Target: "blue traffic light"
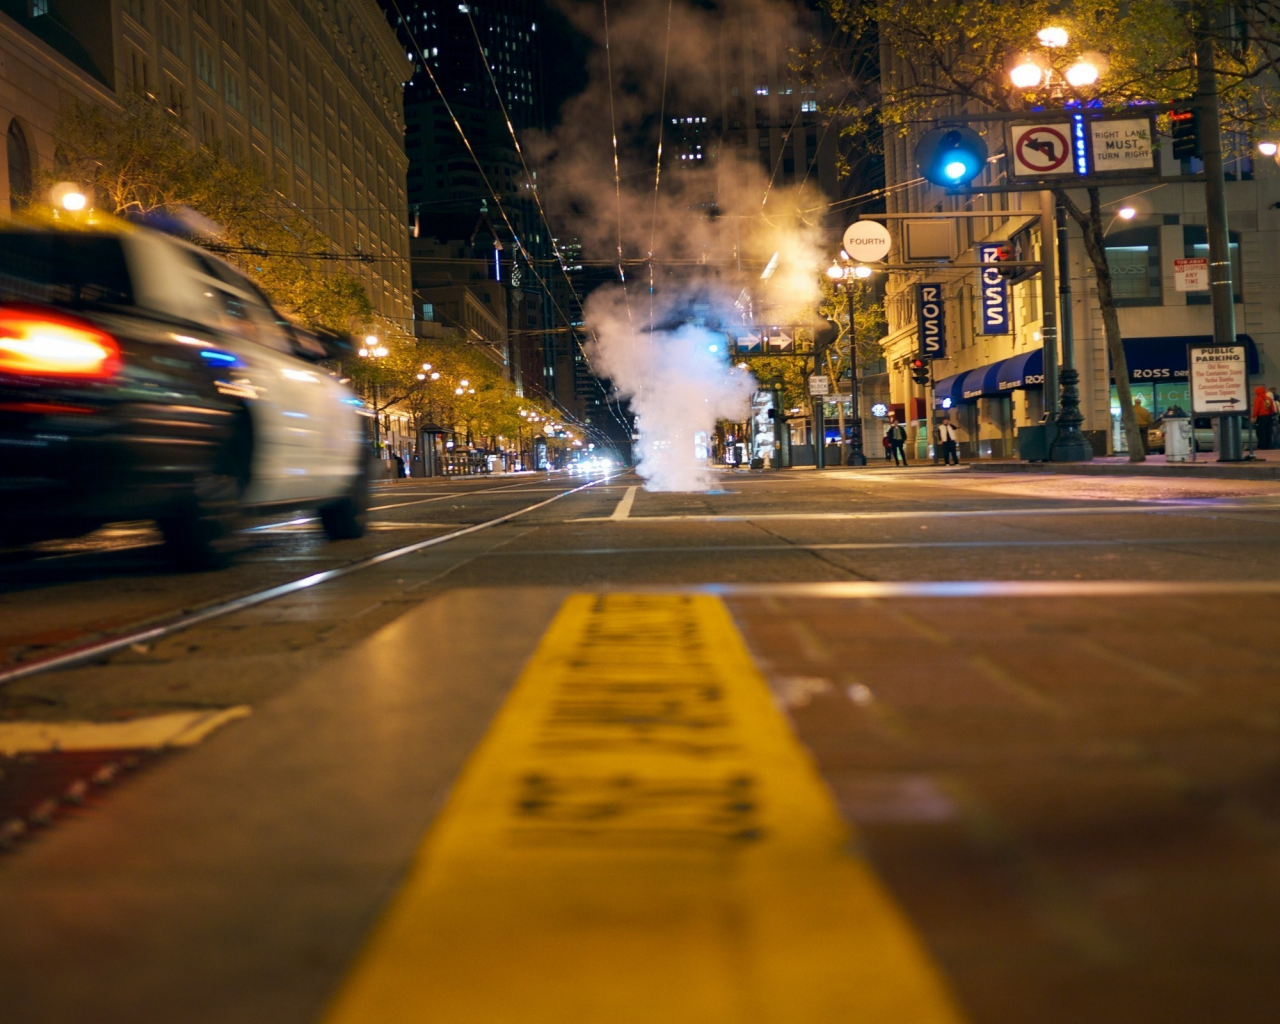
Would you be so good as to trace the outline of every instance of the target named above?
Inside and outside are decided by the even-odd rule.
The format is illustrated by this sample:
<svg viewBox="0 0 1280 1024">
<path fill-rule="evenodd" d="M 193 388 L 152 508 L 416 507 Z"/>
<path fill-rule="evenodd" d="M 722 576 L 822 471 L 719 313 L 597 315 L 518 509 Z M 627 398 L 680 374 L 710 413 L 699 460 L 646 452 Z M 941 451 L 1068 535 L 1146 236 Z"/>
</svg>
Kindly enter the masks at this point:
<svg viewBox="0 0 1280 1024">
<path fill-rule="evenodd" d="M 934 129 L 922 136 L 916 147 L 915 155 L 921 175 L 931 182 L 944 187 L 955 187 L 968 184 L 981 172 L 987 160 L 988 152 L 985 142 L 977 132 L 961 125 Z"/>
</svg>

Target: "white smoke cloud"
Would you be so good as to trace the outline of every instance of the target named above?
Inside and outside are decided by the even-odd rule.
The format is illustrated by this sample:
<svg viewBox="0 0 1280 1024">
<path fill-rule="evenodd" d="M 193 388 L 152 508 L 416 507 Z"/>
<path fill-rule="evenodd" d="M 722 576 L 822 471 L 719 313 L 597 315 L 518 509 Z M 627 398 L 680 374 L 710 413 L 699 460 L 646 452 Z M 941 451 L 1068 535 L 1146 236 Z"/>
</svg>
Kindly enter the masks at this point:
<svg viewBox="0 0 1280 1024">
<path fill-rule="evenodd" d="M 622 263 L 631 282 L 599 287 L 584 305 L 593 370 L 609 378 L 637 417 L 637 467 L 650 490 L 702 490 L 711 487 L 715 476 L 695 454 L 695 436 L 713 433 L 717 419 L 746 420 L 755 381 L 728 361 L 728 338 L 717 329 L 740 332 L 753 322 L 736 301 L 747 289 L 756 324 L 812 324 L 820 294 L 819 275 L 832 255 L 819 223 L 826 202 L 813 182 L 783 188 L 755 154 L 725 144 L 708 146 L 706 163 L 673 159 L 682 113 L 729 124 L 727 83 L 718 76 L 726 66 L 785 69 L 792 45 L 803 46 L 808 38 L 794 6 L 769 0 L 723 0 L 715 9 L 687 0 L 634 0 L 610 11 L 610 60 L 606 60 L 601 7 L 561 0 L 573 21 L 597 43 L 589 59 L 590 85 L 566 106 L 558 129 L 532 142 L 549 184 L 548 196 L 558 219 L 582 240 L 587 258 Z M 665 145 L 660 187 L 655 188 L 654 164 L 660 126 Z M 616 177 L 612 140 L 619 138 Z M 772 263 L 767 282 L 760 274 Z"/>
<path fill-rule="evenodd" d="M 726 335 L 688 323 L 671 330 L 650 330 L 626 311 L 626 299 L 620 287 L 598 290 L 588 299 L 586 313 L 597 340 L 587 349 L 598 371 L 612 379 L 620 396 L 629 401 L 640 437 L 634 454 L 647 491 L 695 491 L 711 489 L 714 479 L 705 457 L 697 457 L 698 436 L 707 445 L 718 419 L 746 420 L 751 396 L 757 386 L 753 376 L 726 363 Z"/>
</svg>

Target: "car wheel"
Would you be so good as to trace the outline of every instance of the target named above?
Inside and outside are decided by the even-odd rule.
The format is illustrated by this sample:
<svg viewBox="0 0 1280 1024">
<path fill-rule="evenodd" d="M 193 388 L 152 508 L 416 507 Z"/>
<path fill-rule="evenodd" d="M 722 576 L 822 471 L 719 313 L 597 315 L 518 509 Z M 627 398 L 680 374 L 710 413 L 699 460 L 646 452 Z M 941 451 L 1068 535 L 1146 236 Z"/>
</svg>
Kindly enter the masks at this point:
<svg viewBox="0 0 1280 1024">
<path fill-rule="evenodd" d="M 332 541 L 362 538 L 366 531 L 370 492 L 370 480 L 367 460 L 362 459 L 361 466 L 347 494 L 343 498 L 319 508 L 319 517 L 326 536 Z"/>
<path fill-rule="evenodd" d="M 169 560 L 175 567 L 186 570 L 204 571 L 226 567 L 243 541 L 238 532 L 243 520 L 242 500 L 248 483 L 248 429 L 241 431 L 223 447 L 213 465 L 197 477 L 189 494 L 167 515 L 158 520 Z"/>
</svg>

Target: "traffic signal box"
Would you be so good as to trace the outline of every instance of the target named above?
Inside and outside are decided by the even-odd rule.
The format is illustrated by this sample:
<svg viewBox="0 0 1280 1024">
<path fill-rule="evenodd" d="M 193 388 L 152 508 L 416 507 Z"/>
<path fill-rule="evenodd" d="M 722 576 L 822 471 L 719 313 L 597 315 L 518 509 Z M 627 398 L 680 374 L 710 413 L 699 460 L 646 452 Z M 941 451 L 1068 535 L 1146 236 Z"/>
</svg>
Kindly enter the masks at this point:
<svg viewBox="0 0 1280 1024">
<path fill-rule="evenodd" d="M 1199 108 L 1192 107 L 1172 110 L 1169 115 L 1172 131 L 1172 153 L 1176 159 L 1199 158 L 1203 156 Z"/>
<path fill-rule="evenodd" d="M 911 359 L 910 367 L 912 378 L 917 384 L 924 385 L 928 384 L 930 379 L 930 366 L 929 361 L 919 357 Z"/>
</svg>

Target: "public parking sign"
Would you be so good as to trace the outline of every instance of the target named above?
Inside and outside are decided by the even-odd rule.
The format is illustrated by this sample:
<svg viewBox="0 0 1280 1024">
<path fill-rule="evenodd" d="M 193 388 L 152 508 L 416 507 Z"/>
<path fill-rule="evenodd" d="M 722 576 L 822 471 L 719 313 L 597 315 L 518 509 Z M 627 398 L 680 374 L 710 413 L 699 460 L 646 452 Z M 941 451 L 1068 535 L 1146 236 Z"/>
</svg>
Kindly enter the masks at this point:
<svg viewBox="0 0 1280 1024">
<path fill-rule="evenodd" d="M 1010 151 L 1013 155 L 1013 176 L 1018 177 L 1031 177 L 1036 178 L 1071 175 L 1076 172 L 1072 139 L 1072 129 L 1069 122 L 1046 124 L 1020 124 L 1012 126 Z"/>
<path fill-rule="evenodd" d="M 919 348 L 919 357 L 926 359 L 944 358 L 946 354 L 945 325 L 945 311 L 942 285 L 934 283 L 921 283 L 917 286 L 917 313 Z"/>
<path fill-rule="evenodd" d="M 1215 346 L 1211 345 L 1193 345 L 1188 347 L 1188 363 L 1190 370 L 1192 416 L 1249 415 L 1246 349 L 1243 345 Z"/>
<path fill-rule="evenodd" d="M 1005 335 L 1011 333 L 1008 282 L 997 266 L 1004 243 L 982 244 L 977 247 L 979 260 L 982 265 L 980 302 L 981 330 L 982 335 Z"/>
</svg>

